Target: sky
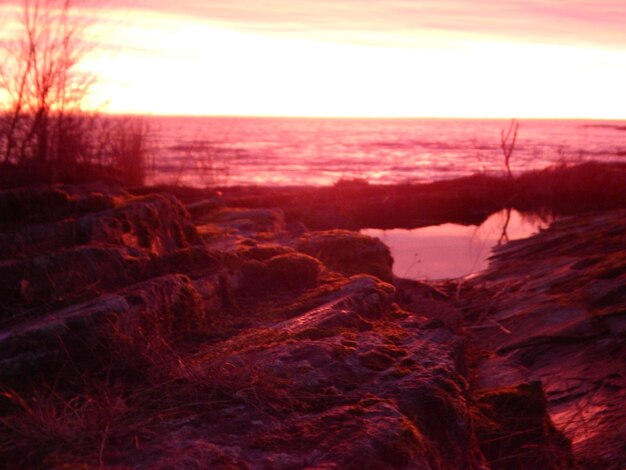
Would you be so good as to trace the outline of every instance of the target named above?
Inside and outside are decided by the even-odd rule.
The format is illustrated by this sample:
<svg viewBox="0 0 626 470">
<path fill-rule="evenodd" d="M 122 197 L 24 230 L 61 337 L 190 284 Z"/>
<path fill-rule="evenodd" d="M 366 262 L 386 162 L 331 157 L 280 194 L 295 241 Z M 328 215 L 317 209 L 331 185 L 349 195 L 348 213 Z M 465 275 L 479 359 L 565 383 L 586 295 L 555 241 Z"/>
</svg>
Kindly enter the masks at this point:
<svg viewBox="0 0 626 470">
<path fill-rule="evenodd" d="M 91 30 L 96 46 L 80 65 L 98 77 L 89 100 L 110 112 L 143 114 L 374 117 L 509 117 L 626 119 L 626 0 L 227 0 L 107 0 L 92 11 L 98 16 Z M 17 0 L 0 0 L 0 16 L 7 16 Z M 8 27 L 0 35 L 6 40 Z"/>
</svg>

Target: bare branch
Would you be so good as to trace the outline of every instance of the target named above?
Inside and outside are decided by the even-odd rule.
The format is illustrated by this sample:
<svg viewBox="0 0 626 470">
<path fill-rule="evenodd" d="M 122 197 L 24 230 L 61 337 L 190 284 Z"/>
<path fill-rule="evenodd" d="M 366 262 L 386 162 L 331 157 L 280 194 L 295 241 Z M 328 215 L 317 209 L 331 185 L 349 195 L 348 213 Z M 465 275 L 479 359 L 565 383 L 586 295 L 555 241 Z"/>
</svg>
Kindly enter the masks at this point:
<svg viewBox="0 0 626 470">
<path fill-rule="evenodd" d="M 508 178 L 512 180 L 512 173 L 510 167 L 510 159 L 516 144 L 517 135 L 519 127 L 519 123 L 514 119 L 512 119 L 509 125 L 506 135 L 504 129 L 501 129 L 501 147 L 504 157 L 505 166 L 507 171 Z M 510 138 L 512 133 L 512 139 Z"/>
<path fill-rule="evenodd" d="M 84 99 L 93 81 L 83 74 L 76 72 L 76 68 L 86 51 L 81 42 L 81 36 L 88 25 L 88 20 L 74 14 L 75 4 L 74 0 L 23 0 L 18 22 L 21 28 L 21 35 L 10 45 L 3 45 L 1 52 L 7 63 L 3 64 L 0 85 L 8 98 L 0 128 L 1 155 L 2 161 L 18 163 L 33 160 L 75 159 L 76 155 L 59 155 L 60 146 L 59 140 L 64 133 L 62 128 L 67 114 L 81 114 Z"/>
</svg>

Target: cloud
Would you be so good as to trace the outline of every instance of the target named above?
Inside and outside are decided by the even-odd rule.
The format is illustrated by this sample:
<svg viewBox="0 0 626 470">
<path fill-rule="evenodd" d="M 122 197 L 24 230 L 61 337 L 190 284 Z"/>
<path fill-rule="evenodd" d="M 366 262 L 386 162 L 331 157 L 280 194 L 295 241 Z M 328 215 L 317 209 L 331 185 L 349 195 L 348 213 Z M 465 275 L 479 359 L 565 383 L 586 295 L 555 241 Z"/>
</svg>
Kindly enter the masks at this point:
<svg viewBox="0 0 626 470">
<path fill-rule="evenodd" d="M 490 39 L 568 45 L 592 45 L 624 49 L 626 44 L 626 1 L 621 0 L 399 0 L 147 0 L 75 0 L 75 5 L 94 5 L 99 8 L 134 9 L 169 15 L 185 16 L 194 21 L 201 20 L 234 29 L 256 33 L 346 42 L 414 45 L 416 39 L 432 35 L 474 39 Z M 0 0 L 0 6 L 19 5 L 22 0 Z"/>
<path fill-rule="evenodd" d="M 626 46 L 626 2 L 622 0 L 605 0 L 601 2 L 586 0 L 523 0 L 503 2 L 499 0 L 385 0 L 272 0 L 109 0 L 112 7 L 139 8 L 169 14 L 186 15 L 197 19 L 224 24 L 229 27 L 258 33 L 357 41 L 361 38 L 376 35 L 383 41 L 394 39 L 400 41 L 427 34 L 453 35 L 470 37 L 561 44 L 574 44 L 601 45 L 620 48 Z"/>
</svg>

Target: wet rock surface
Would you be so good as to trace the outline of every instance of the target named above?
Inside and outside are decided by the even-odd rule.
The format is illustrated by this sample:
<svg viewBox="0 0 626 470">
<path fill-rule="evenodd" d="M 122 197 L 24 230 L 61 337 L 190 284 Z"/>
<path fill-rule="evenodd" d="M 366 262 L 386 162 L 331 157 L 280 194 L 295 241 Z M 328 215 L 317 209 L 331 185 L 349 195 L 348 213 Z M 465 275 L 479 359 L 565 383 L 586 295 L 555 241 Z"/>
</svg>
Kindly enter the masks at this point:
<svg viewBox="0 0 626 470">
<path fill-rule="evenodd" d="M 390 251 L 378 240 L 347 230 L 307 231 L 307 223 L 278 208 L 231 207 L 209 199 L 186 207 L 167 193 L 134 196 L 120 189 L 89 186 L 60 186 L 0 192 L 0 275 L 3 281 L 0 287 L 0 458 L 25 469 L 79 465 L 104 468 L 332 468 L 519 469 L 619 468 L 624 456 L 623 374 L 624 352 L 624 239 L 626 214 L 617 211 L 559 223 L 531 240 L 504 245 L 486 274 L 460 283 L 430 283 L 393 278 Z"/>
</svg>

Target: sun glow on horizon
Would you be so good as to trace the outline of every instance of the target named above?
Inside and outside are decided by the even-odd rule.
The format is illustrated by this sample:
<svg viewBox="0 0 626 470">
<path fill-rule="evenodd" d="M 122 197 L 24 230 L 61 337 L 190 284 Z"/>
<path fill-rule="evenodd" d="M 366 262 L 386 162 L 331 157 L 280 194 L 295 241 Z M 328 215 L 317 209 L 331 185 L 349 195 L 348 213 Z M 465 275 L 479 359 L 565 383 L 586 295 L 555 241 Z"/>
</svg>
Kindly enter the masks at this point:
<svg viewBox="0 0 626 470">
<path fill-rule="evenodd" d="M 391 38 L 386 42 L 372 32 L 371 42 L 336 42 L 321 34 L 319 39 L 229 28 L 227 23 L 145 10 L 112 10 L 103 13 L 96 27 L 96 35 L 103 42 L 80 66 L 99 77 L 90 96 L 90 103 L 115 114 L 347 117 L 380 117 L 569 118 L 626 119 L 626 94 L 622 91 L 626 78 L 626 48 L 573 45 L 568 46 L 490 38 L 462 33 L 444 33 L 429 30 L 417 31 L 403 41 Z"/>
</svg>

